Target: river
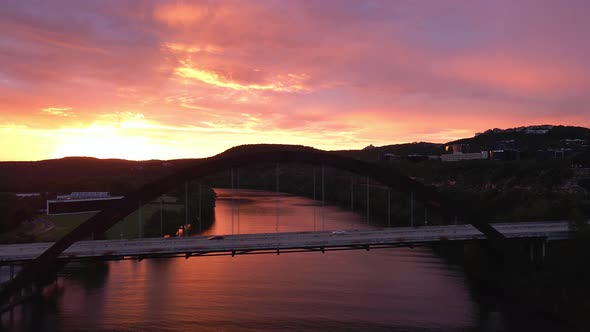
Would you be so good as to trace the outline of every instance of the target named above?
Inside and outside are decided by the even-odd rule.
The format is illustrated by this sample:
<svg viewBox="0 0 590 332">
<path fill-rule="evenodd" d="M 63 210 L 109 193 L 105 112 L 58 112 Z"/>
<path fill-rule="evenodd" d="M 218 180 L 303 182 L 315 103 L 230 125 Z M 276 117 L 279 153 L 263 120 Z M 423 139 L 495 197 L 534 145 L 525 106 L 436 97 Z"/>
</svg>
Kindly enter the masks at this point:
<svg viewBox="0 0 590 332">
<path fill-rule="evenodd" d="M 54 286 L 48 288 L 42 297 L 2 316 L 0 330 L 17 331 L 418 331 L 422 332 L 489 331 L 548 331 L 565 330 L 561 326 L 540 317 L 523 313 L 491 295 L 484 295 L 469 285 L 460 267 L 448 265 L 426 248 L 364 250 L 318 253 L 293 253 L 277 255 L 254 255 L 164 259 L 136 261 L 114 261 L 93 267 L 73 265 L 65 269 Z M 215 223 L 205 234 L 255 233 L 260 232 L 350 229 L 368 228 L 365 216 L 332 206 L 325 206 L 305 198 L 259 191 L 216 189 L 218 198 L 215 210 Z"/>
</svg>

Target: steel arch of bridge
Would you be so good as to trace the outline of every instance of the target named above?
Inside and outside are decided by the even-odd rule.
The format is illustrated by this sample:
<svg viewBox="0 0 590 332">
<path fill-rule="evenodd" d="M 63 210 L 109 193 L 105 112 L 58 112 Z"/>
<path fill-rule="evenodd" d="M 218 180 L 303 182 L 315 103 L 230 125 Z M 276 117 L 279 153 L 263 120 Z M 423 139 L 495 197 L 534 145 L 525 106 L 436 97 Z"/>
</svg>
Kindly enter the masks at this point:
<svg viewBox="0 0 590 332">
<path fill-rule="evenodd" d="M 450 221 L 452 216 L 458 215 L 457 211 L 451 211 L 449 205 L 438 191 L 406 176 L 398 171 L 375 163 L 371 163 L 339 155 L 335 153 L 312 149 L 306 150 L 279 150 L 260 152 L 252 152 L 224 153 L 208 158 L 203 159 L 193 165 L 171 175 L 163 177 L 152 182 L 133 192 L 126 194 L 124 198 L 115 202 L 108 208 L 87 220 L 55 243 L 36 259 L 22 269 L 17 277 L 4 285 L 0 292 L 0 303 L 9 298 L 14 291 L 20 289 L 33 282 L 45 271 L 50 271 L 61 253 L 75 242 L 94 233 L 101 233 L 107 230 L 135 210 L 141 205 L 149 202 L 187 181 L 203 177 L 226 170 L 258 164 L 279 163 L 296 163 L 326 166 L 368 177 L 375 181 L 400 192 L 414 193 L 414 197 L 431 208 L 438 211 L 443 217 Z M 471 224 L 492 240 L 499 240 L 503 238 L 502 234 L 486 223 L 470 220 Z"/>
</svg>

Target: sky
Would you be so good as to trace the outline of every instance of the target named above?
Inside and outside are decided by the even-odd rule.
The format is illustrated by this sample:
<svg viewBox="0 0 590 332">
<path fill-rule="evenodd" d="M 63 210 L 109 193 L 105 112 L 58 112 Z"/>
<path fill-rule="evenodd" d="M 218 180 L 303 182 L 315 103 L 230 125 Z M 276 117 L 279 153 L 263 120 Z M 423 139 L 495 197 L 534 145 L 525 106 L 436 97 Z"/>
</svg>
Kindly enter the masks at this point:
<svg viewBox="0 0 590 332">
<path fill-rule="evenodd" d="M 506 128 L 539 124 L 590 126 L 590 19 L 590 1 L 561 0 L 353 1 L 346 0 L 288 1 L 53 1 L 1 0 L 0 9 L 0 160 L 37 160 L 74 156 L 145 160 L 209 157 L 236 145 L 262 143 L 299 144 L 328 150 L 351 149 L 416 141 L 447 142 L 493 128 Z"/>
</svg>

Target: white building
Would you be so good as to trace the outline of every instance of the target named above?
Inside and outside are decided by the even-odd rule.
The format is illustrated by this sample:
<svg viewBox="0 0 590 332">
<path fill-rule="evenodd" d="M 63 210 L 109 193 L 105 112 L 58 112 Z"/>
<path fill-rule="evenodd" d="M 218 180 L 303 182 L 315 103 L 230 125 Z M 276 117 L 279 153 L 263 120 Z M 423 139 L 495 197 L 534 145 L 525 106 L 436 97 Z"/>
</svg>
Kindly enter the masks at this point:
<svg viewBox="0 0 590 332">
<path fill-rule="evenodd" d="M 121 199 L 125 196 L 112 196 L 107 192 L 73 192 L 68 195 L 59 195 L 55 200 L 47 200 L 46 207 L 47 215 L 72 214 L 78 213 L 97 212 L 101 211 L 105 207 L 109 205 L 112 201 Z"/>
</svg>

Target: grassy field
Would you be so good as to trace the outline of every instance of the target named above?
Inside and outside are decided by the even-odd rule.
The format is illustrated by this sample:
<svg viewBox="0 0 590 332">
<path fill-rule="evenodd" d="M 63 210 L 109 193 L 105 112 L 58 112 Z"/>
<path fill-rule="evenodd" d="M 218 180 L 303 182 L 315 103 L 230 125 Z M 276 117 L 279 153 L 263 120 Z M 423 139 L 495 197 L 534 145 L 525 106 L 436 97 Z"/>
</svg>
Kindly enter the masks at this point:
<svg viewBox="0 0 590 332">
<path fill-rule="evenodd" d="M 112 227 L 106 232 L 106 239 L 128 239 L 137 238 L 139 233 L 139 227 L 140 211 L 137 210 Z M 159 212 L 160 208 L 159 202 L 145 205 L 141 208 L 141 219 L 144 223 L 151 217 L 153 213 Z M 162 207 L 164 210 L 179 211 L 179 212 L 184 211 L 184 205 L 176 204 L 163 204 Z"/>
<path fill-rule="evenodd" d="M 74 214 L 43 216 L 41 217 L 49 219 L 55 225 L 53 229 L 45 233 L 38 235 L 30 239 L 34 242 L 53 242 L 61 238 L 85 221 L 97 213 L 80 213 Z M 136 210 L 128 216 L 108 230 L 105 235 L 107 239 L 128 239 L 137 238 L 139 233 L 139 227 L 140 211 Z M 153 213 L 159 212 L 160 208 L 159 202 L 145 205 L 141 209 L 141 219 L 144 223 L 150 218 Z M 11 243 L 24 241 L 17 238 L 16 231 L 0 234 L 0 243 Z M 178 204 L 162 204 L 163 210 L 182 212 L 184 211 L 184 205 Z"/>
<path fill-rule="evenodd" d="M 57 240 L 61 238 L 83 222 L 87 220 L 91 217 L 97 213 L 82 213 L 78 214 L 55 215 L 45 216 L 45 218 L 49 219 L 55 226 L 52 230 L 46 233 L 40 235 L 36 237 L 35 242 L 52 242 Z"/>
</svg>

